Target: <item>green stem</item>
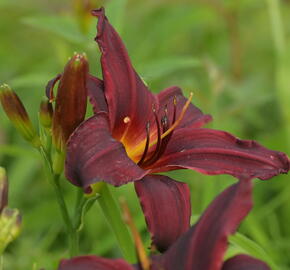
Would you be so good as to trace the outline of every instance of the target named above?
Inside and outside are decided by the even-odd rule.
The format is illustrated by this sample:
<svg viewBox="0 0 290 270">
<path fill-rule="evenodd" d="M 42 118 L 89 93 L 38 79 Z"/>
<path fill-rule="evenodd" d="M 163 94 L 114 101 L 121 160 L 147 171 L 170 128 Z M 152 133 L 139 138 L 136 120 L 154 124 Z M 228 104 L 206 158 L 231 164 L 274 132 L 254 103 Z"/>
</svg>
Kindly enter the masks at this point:
<svg viewBox="0 0 290 270">
<path fill-rule="evenodd" d="M 39 150 L 43 158 L 45 163 L 44 165 L 49 181 L 53 187 L 57 200 L 60 211 L 65 225 L 69 240 L 69 253 L 71 257 L 72 257 L 78 254 L 78 236 L 73 225 L 69 215 L 66 203 L 64 199 L 63 194 L 59 180 L 60 176 L 59 174 L 55 174 L 52 167 L 51 160 L 45 149 L 41 148 Z"/>
<path fill-rule="evenodd" d="M 285 129 L 286 135 L 288 139 L 288 148 L 290 144 L 290 128 L 289 124 L 290 118 L 290 106 L 289 102 L 290 98 L 289 89 L 289 83 L 290 61 L 290 54 L 287 48 L 288 42 L 287 44 L 286 34 L 281 13 L 281 8 L 279 0 L 267 0 L 271 26 L 272 28 L 272 33 L 276 56 L 276 78 L 278 99 L 280 104 L 281 111 L 284 119 L 285 125 Z"/>
<path fill-rule="evenodd" d="M 102 210 L 116 237 L 124 257 L 128 262 L 132 263 L 136 263 L 136 258 L 134 246 L 131 236 L 124 222 L 119 208 L 108 186 L 104 183 L 102 187 L 99 192 L 101 196 L 97 199 Z"/>
<path fill-rule="evenodd" d="M 269 11 L 271 24 L 273 37 L 275 48 L 279 58 L 284 53 L 286 46 L 285 35 L 280 9 L 279 4 L 279 0 L 267 0 L 268 4 L 268 9 Z"/>
<path fill-rule="evenodd" d="M 70 218 L 65 201 L 63 195 L 59 181 L 59 175 L 53 175 L 53 185 L 54 189 L 57 199 L 58 203 L 63 219 L 64 222 L 66 226 L 67 231 L 69 238 L 69 252 L 71 257 L 72 257 L 78 254 L 78 237 Z"/>
<path fill-rule="evenodd" d="M 4 259 L 3 255 L 0 255 L 0 270 L 3 270 L 4 268 Z"/>
</svg>

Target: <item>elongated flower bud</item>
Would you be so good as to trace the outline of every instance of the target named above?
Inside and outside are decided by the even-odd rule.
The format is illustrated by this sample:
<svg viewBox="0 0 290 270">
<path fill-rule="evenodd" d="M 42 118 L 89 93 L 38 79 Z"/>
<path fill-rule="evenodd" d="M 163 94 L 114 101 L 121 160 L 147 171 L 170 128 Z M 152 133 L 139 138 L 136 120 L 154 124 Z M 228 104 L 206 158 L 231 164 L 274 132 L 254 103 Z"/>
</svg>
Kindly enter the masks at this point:
<svg viewBox="0 0 290 270">
<path fill-rule="evenodd" d="M 52 103 L 46 98 L 41 102 L 40 106 L 39 115 L 39 120 L 42 126 L 46 128 L 50 128 L 52 124 L 53 110 Z"/>
<path fill-rule="evenodd" d="M 88 73 L 88 63 L 85 54 L 75 54 L 69 61 L 65 67 L 59 83 L 56 99 L 55 111 L 54 111 L 52 128 L 53 136 L 53 141 L 57 150 L 62 150 L 65 148 L 65 144 L 70 135 L 74 130 L 84 119 L 86 111 L 87 99 L 87 91 L 86 84 Z"/>
<path fill-rule="evenodd" d="M 17 95 L 11 89 L 7 84 L 0 85 L 0 101 L 4 110 L 8 117 L 19 132 L 24 138 L 26 140 L 33 144 L 36 148 L 40 145 L 40 141 L 38 136 L 34 128 L 24 107 L 21 101 Z"/>
<path fill-rule="evenodd" d="M 12 209 L 4 208 L 0 216 L 0 254 L 2 254 L 8 244 L 11 242 L 19 235 L 21 227 L 21 217 L 19 211 L 16 209 Z"/>
<path fill-rule="evenodd" d="M 5 170 L 4 168 L 0 167 L 0 213 L 2 212 L 3 208 L 7 206 L 8 200 L 8 182 Z"/>
</svg>

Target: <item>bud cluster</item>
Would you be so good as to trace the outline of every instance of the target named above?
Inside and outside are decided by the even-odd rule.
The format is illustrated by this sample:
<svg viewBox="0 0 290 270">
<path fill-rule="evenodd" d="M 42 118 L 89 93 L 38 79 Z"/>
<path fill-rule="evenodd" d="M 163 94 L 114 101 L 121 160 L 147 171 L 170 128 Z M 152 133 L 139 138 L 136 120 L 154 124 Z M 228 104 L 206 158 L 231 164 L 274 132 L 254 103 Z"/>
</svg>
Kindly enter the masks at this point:
<svg viewBox="0 0 290 270">
<path fill-rule="evenodd" d="M 4 84 L 0 86 L 0 101 L 6 114 L 15 127 L 25 140 L 29 142 L 38 149 L 43 148 L 50 154 L 51 148 L 47 149 L 47 142 L 52 140 L 54 149 L 52 161 L 54 169 L 57 174 L 62 173 L 65 154 L 66 143 L 70 135 L 80 123 L 84 120 L 87 106 L 87 83 L 89 71 L 88 62 L 85 54 L 80 54 L 76 53 L 69 60 L 64 69 L 63 73 L 59 74 L 46 85 L 46 93 L 47 97 L 42 100 L 40 104 L 39 115 L 39 122 L 44 131 L 38 135 L 33 125 L 23 104 L 17 95 L 8 85 Z M 58 81 L 58 86 L 55 99 L 53 90 Z"/>
</svg>

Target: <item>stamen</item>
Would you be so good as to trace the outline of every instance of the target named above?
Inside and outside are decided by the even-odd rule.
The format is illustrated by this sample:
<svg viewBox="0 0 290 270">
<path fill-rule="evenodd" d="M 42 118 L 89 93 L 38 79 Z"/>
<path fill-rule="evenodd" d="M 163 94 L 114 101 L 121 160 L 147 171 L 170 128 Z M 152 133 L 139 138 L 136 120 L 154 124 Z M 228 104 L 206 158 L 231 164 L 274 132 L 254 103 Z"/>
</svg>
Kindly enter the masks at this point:
<svg viewBox="0 0 290 270">
<path fill-rule="evenodd" d="M 143 158 L 145 150 L 147 146 L 149 139 L 146 138 L 145 147 L 143 154 L 138 164 L 144 167 L 150 166 L 153 163 L 163 154 L 171 137 L 174 130 L 179 124 L 183 118 L 191 102 L 194 93 L 190 93 L 190 95 L 188 99 L 184 105 L 179 116 L 176 121 L 177 109 L 177 99 L 174 95 L 173 102 L 174 108 L 171 127 L 169 129 L 169 123 L 167 113 L 167 106 L 164 111 L 165 113 L 161 120 L 162 130 L 163 134 L 161 134 L 161 130 L 160 125 L 154 104 L 153 103 L 152 108 L 154 115 L 157 128 L 157 138 L 149 144 L 145 154 L 147 154 L 150 148 L 156 145 L 155 149 L 152 155 L 147 160 L 143 160 L 147 157 L 146 156 Z M 134 149 L 133 155 L 136 155 L 142 151 L 142 148 L 139 146 Z M 149 136 L 150 139 L 150 133 Z M 148 133 L 147 136 L 148 138 Z"/>
<path fill-rule="evenodd" d="M 166 117 L 168 114 L 168 108 L 166 103 L 164 110 Z"/>
<path fill-rule="evenodd" d="M 146 141 L 144 150 L 141 158 L 137 164 L 137 165 L 141 165 L 145 159 L 149 148 L 150 136 L 150 122 L 147 122 L 146 129 Z"/>
<path fill-rule="evenodd" d="M 158 133 L 159 133 L 158 137 L 160 137 L 160 142 L 159 144 L 157 140 L 157 145 L 153 153 L 150 158 L 149 158 L 144 162 L 143 162 L 142 166 L 144 167 L 149 166 L 155 162 L 160 157 L 161 153 L 163 153 L 162 149 L 163 149 L 164 144 L 164 140 L 161 140 L 161 136 L 159 136 L 160 134 L 159 127 L 158 125 Z M 169 128 L 168 119 L 167 115 L 164 115 L 161 120 L 162 130 L 162 132 L 164 132 Z M 159 125 L 159 123 L 157 124 Z M 158 119 L 157 120 L 158 122 Z M 167 143 L 166 144 L 167 146 Z"/>
<path fill-rule="evenodd" d="M 178 97 L 174 96 L 173 101 L 174 109 L 173 114 L 172 125 L 174 123 L 176 118 L 177 104 L 177 98 Z"/>
<path fill-rule="evenodd" d="M 187 101 L 182 109 L 182 110 L 178 118 L 167 131 L 162 134 L 161 139 L 162 139 L 168 135 L 170 133 L 176 128 L 183 118 L 187 109 L 189 106 L 191 102 L 193 95 L 193 93 L 190 93 L 190 95 Z"/>
<path fill-rule="evenodd" d="M 161 120 L 162 129 L 163 133 L 169 128 L 168 114 L 168 110 L 167 105 L 166 103 L 164 110 L 164 114 L 165 113 Z"/>
<path fill-rule="evenodd" d="M 178 97 L 174 96 L 173 101 L 174 106 L 176 107 L 177 103 L 177 98 Z"/>
<path fill-rule="evenodd" d="M 161 130 L 159 122 L 157 113 L 156 112 L 155 110 L 154 112 L 155 120 L 157 128 L 157 143 L 155 139 L 155 141 L 156 147 L 154 152 L 153 155 L 154 157 L 154 155 L 157 150 L 158 152 L 161 145 Z M 150 145 L 149 143 L 149 149 L 150 147 L 151 143 Z"/>
<path fill-rule="evenodd" d="M 167 136 L 176 128 L 183 118 L 187 109 L 191 102 L 193 95 L 193 93 L 190 93 L 190 95 L 187 101 L 182 109 L 182 110 L 178 118 L 172 125 L 172 126 L 161 135 L 161 140 L 165 138 Z M 156 144 L 159 141 L 154 140 L 151 144 L 150 142 L 149 148 Z M 174 117 L 175 119 L 175 116 Z"/>
<path fill-rule="evenodd" d="M 169 127 L 168 119 L 167 115 L 164 115 L 161 120 L 162 129 L 163 133 L 167 131 Z"/>
</svg>

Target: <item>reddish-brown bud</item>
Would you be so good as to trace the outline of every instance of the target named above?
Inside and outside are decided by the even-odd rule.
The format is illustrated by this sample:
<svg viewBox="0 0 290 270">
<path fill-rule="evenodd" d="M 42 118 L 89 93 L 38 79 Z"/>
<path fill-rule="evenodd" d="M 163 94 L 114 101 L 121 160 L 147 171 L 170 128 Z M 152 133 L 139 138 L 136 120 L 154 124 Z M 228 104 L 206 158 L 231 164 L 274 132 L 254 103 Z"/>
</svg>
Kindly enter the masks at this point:
<svg viewBox="0 0 290 270">
<path fill-rule="evenodd" d="M 52 103 L 46 98 L 41 102 L 40 106 L 39 115 L 39 120 L 42 126 L 46 128 L 50 128 L 52 123 L 53 111 Z"/>
<path fill-rule="evenodd" d="M 85 54 L 75 54 L 69 61 L 65 67 L 59 83 L 56 100 L 55 110 L 53 116 L 52 130 L 53 134 L 53 141 L 57 149 L 60 150 L 64 149 L 66 141 L 74 130 L 84 119 L 86 113 L 87 99 L 87 92 L 86 83 L 88 75 L 88 63 Z"/>
<path fill-rule="evenodd" d="M 4 168 L 0 167 L 0 213 L 2 212 L 3 208 L 7 206 L 8 200 L 8 182 L 5 170 Z"/>
<path fill-rule="evenodd" d="M 38 136 L 34 128 L 24 107 L 21 101 L 14 91 L 13 92 L 9 86 L 5 84 L 0 86 L 0 101 L 4 110 L 11 121 L 22 136 L 28 141 L 37 147 L 41 144 Z"/>
</svg>

